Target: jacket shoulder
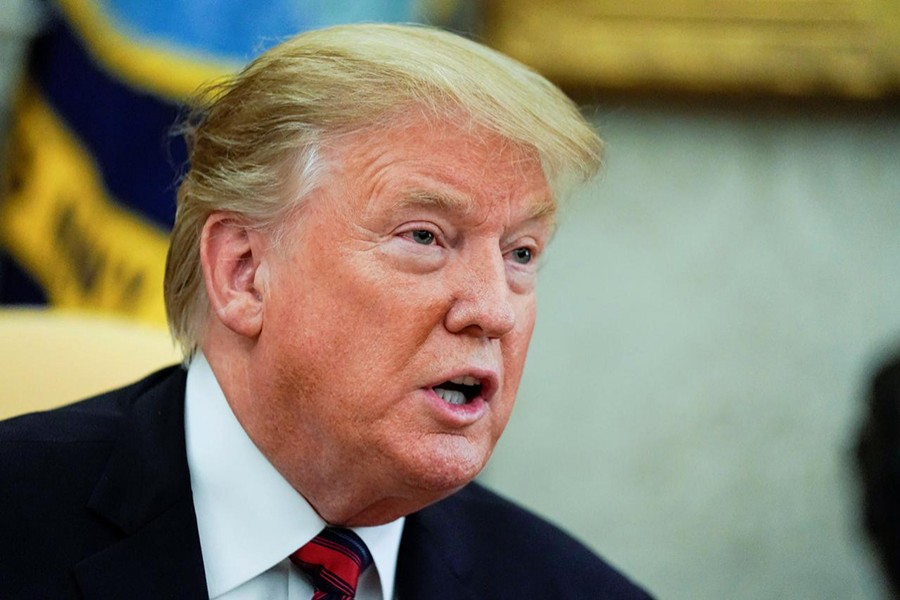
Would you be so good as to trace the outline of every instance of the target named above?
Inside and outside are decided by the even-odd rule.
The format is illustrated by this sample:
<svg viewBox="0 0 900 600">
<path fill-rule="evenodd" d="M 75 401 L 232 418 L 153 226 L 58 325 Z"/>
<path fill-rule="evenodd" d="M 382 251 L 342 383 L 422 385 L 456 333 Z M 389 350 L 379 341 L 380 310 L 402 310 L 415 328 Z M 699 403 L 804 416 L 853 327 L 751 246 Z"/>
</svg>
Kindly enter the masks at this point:
<svg viewBox="0 0 900 600">
<path fill-rule="evenodd" d="M 134 401 L 148 390 L 170 377 L 175 376 L 181 368 L 176 365 L 156 372 L 130 385 L 103 393 L 65 406 L 46 411 L 24 414 L 0 422 L 0 446 L 11 444 L 105 442 L 113 440 L 117 433 L 117 424 L 123 414 Z"/>
<path fill-rule="evenodd" d="M 24 415 L 0 422 L 0 485 L 4 491 L 0 496 L 0 529 L 6 538 L 17 542 L 0 545 L 0 598 L 50 598 L 79 597 L 72 572 L 75 565 L 86 557 L 119 541 L 123 533 L 113 523 L 98 517 L 90 507 L 99 482 L 103 481 L 113 449 L 122 442 L 122 435 L 132 433 L 125 425 L 134 409 L 141 406 L 152 391 L 179 374 L 174 367 L 156 373 L 134 384 L 56 409 Z M 143 476 L 142 465 L 134 463 L 135 478 Z"/>
<path fill-rule="evenodd" d="M 567 598 L 636 600 L 651 598 L 646 592 L 572 536 L 533 513 L 474 482 L 452 496 L 408 517 L 410 538 L 422 536 L 419 540 L 408 539 L 405 531 L 404 543 L 437 547 L 445 559 L 454 564 L 453 571 L 457 577 L 464 579 L 476 598 L 563 597 Z"/>
</svg>

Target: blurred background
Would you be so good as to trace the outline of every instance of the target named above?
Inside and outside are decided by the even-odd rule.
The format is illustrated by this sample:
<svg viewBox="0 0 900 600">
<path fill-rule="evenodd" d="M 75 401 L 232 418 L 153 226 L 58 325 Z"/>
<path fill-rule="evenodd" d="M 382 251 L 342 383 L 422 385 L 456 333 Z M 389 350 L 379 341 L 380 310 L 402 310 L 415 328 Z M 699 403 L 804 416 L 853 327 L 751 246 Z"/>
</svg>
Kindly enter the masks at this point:
<svg viewBox="0 0 900 600">
<path fill-rule="evenodd" d="M 0 301 L 9 306 L 38 305 L 111 315 L 162 330 L 161 270 L 185 148 L 168 133 L 182 102 L 201 81 L 232 71 L 280 38 L 303 29 L 354 21 L 422 21 L 465 32 L 539 69 L 576 98 L 609 145 L 605 173 L 567 203 L 559 232 L 541 270 L 539 318 L 517 410 L 482 480 L 565 527 L 663 599 L 882 599 L 889 594 L 864 528 L 855 451 L 875 371 L 900 349 L 900 2 L 860 0 L 642 0 L 638 2 L 559 0 L 296 2 L 85 0 L 7 0 L 0 9 L 0 128 L 5 166 L 0 211 Z"/>
</svg>

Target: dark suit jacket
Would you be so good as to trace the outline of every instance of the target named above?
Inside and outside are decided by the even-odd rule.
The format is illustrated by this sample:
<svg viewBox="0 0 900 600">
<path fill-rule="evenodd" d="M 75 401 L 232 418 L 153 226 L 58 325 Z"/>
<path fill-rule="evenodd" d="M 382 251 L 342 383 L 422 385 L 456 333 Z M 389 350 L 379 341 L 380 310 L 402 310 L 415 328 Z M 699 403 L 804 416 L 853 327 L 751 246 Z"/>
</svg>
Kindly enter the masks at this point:
<svg viewBox="0 0 900 600">
<path fill-rule="evenodd" d="M 185 371 L 173 366 L 130 386 L 58 410 L 19 417 L 0 424 L 0 598 L 106 598 L 115 599 L 208 598 L 186 459 L 183 419 Z M 570 537 L 474 483 L 453 496 L 408 516 L 402 539 L 397 574 L 399 599 L 449 600 L 523 598 L 647 598 L 646 594 Z"/>
</svg>

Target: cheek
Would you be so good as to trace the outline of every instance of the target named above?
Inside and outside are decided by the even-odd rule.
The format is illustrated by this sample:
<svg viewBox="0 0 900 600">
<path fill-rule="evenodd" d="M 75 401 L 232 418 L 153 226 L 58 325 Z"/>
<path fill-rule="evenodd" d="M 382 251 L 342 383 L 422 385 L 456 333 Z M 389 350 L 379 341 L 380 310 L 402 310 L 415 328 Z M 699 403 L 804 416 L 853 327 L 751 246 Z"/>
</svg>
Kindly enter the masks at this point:
<svg viewBox="0 0 900 600">
<path fill-rule="evenodd" d="M 527 353 L 533 331 L 535 320 L 535 308 L 533 300 L 529 302 L 520 310 L 516 329 L 506 336 L 501 342 L 504 362 L 504 395 L 511 404 L 517 391 L 527 357 Z"/>
<path fill-rule="evenodd" d="M 524 298 L 522 298 L 520 306 L 517 307 L 516 327 L 504 341 L 508 346 L 507 351 L 514 361 L 518 362 L 520 370 L 525 360 L 530 343 L 534 328 L 536 319 L 536 302 L 533 294 L 529 294 Z"/>
<path fill-rule="evenodd" d="M 357 281 L 355 285 L 346 290 L 342 310 L 346 312 L 345 323 L 356 323 L 355 335 L 363 343 L 384 356 L 395 355 L 398 360 L 406 361 L 429 346 L 429 340 L 436 330 L 441 328 L 452 296 L 443 288 L 443 283 L 439 278 L 420 275 L 401 274 L 381 271 L 374 273 L 367 273 Z"/>
</svg>

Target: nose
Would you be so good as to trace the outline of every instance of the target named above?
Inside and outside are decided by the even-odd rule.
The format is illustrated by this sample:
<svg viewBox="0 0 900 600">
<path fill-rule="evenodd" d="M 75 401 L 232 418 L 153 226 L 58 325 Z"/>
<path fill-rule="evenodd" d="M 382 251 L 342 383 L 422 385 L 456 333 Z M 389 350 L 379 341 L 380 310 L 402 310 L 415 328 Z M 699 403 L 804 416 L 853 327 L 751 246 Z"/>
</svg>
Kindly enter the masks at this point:
<svg viewBox="0 0 900 600">
<path fill-rule="evenodd" d="M 498 248 L 479 259 L 471 258 L 463 261 L 454 277 L 453 288 L 453 301 L 445 317 L 445 328 L 452 333 L 466 333 L 474 336 L 495 339 L 502 337 L 513 329 L 516 323 L 516 314 L 512 301 L 513 291 L 509 288 L 503 256 Z"/>
</svg>

